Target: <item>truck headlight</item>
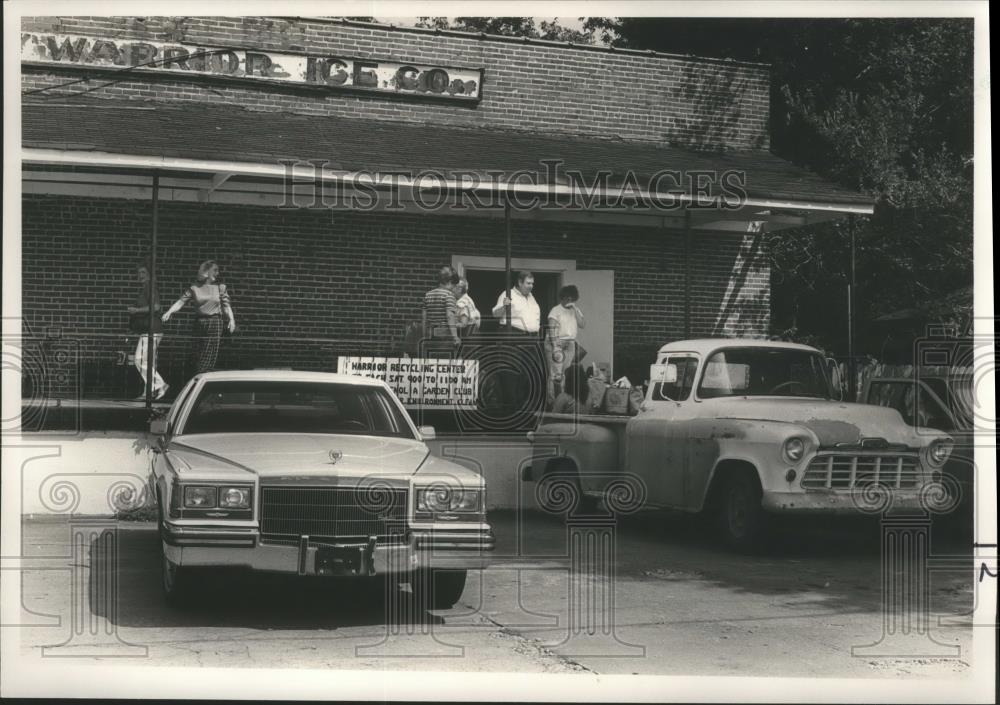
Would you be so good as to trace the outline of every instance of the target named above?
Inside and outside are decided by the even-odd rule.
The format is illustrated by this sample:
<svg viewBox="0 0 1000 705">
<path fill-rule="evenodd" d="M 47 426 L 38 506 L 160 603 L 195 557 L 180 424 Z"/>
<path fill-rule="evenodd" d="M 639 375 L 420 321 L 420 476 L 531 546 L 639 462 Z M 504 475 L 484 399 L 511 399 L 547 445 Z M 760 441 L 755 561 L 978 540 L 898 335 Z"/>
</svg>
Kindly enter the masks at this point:
<svg viewBox="0 0 1000 705">
<path fill-rule="evenodd" d="M 248 509 L 250 506 L 250 490 L 245 487 L 219 487 L 219 507 L 233 509 Z"/>
<path fill-rule="evenodd" d="M 783 447 L 783 452 L 787 460 L 791 462 L 796 463 L 801 460 L 805 452 L 805 441 L 801 438 L 797 437 L 793 437 L 786 440 Z"/>
<path fill-rule="evenodd" d="M 184 486 L 184 508 L 213 508 L 217 506 L 218 494 L 218 489 L 213 486 Z"/>
<path fill-rule="evenodd" d="M 932 442 L 928 450 L 928 458 L 931 464 L 939 467 L 945 464 L 951 452 L 952 446 L 950 441 L 938 439 Z"/>
<path fill-rule="evenodd" d="M 469 513 L 479 513 L 481 509 L 481 491 L 443 486 L 436 486 L 417 490 L 416 507 L 417 512 L 432 513 L 456 512 Z"/>
</svg>

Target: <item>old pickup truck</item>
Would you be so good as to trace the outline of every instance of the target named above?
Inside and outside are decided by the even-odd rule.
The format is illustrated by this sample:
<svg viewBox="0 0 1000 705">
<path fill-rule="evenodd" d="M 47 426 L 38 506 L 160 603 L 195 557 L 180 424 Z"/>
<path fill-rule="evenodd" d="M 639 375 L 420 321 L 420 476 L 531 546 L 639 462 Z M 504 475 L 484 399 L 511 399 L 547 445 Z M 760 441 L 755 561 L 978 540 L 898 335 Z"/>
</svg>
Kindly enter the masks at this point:
<svg viewBox="0 0 1000 705">
<path fill-rule="evenodd" d="M 924 508 L 928 502 L 946 503 L 939 477 L 953 444 L 948 434 L 908 426 L 895 409 L 840 401 L 831 378 L 833 367 L 817 349 L 797 344 L 751 339 L 706 339 L 675 342 L 662 347 L 650 369 L 650 383 L 639 412 L 633 417 L 546 414 L 538 428 L 529 434 L 533 457 L 523 479 L 538 482 L 535 493 L 541 506 L 556 511 L 579 511 L 582 506 L 603 498 L 610 509 L 621 505 L 621 491 L 644 507 L 706 513 L 715 523 L 725 541 L 737 549 L 757 548 L 770 530 L 774 513 L 835 513 L 878 512 L 890 509 Z M 575 495 L 573 507 L 567 508 L 566 495 Z"/>
</svg>

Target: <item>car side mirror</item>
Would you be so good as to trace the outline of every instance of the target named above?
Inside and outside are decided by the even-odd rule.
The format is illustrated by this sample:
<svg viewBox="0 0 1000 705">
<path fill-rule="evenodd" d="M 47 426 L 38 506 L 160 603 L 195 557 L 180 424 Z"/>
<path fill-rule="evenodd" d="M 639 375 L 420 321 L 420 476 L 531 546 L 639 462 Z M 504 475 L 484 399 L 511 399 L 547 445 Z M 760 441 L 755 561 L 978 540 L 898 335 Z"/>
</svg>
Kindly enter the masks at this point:
<svg viewBox="0 0 1000 705">
<path fill-rule="evenodd" d="M 436 432 L 434 426 L 420 426 L 418 430 L 424 440 L 434 440 L 436 437 Z"/>
<path fill-rule="evenodd" d="M 654 364 L 650 366 L 650 384 L 674 384 L 677 380 L 677 366 L 674 364 Z"/>
<path fill-rule="evenodd" d="M 169 429 L 169 425 L 166 417 L 158 417 L 151 420 L 149 430 L 151 435 L 162 436 L 160 437 L 167 435 Z"/>
</svg>

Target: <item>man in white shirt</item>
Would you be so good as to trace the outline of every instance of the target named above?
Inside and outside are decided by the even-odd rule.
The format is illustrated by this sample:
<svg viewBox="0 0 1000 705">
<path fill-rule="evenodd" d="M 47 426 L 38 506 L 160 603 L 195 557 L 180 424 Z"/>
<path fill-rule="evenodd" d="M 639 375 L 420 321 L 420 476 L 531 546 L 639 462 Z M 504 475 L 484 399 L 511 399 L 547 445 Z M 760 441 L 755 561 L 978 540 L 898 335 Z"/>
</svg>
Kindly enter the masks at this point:
<svg viewBox="0 0 1000 705">
<path fill-rule="evenodd" d="M 492 310 L 494 316 L 501 318 L 501 326 L 506 326 L 506 307 L 510 303 L 511 311 L 511 326 L 514 331 L 537 335 L 540 328 L 540 309 L 532 294 L 534 283 L 534 278 L 531 272 L 522 271 L 517 274 L 517 285 L 511 289 L 511 298 L 508 300 L 506 290 L 501 292 L 498 298 L 496 306 Z"/>
<path fill-rule="evenodd" d="M 502 376 L 503 403 L 511 414 L 540 411 L 544 404 L 544 382 L 545 366 L 539 337 L 540 325 L 540 309 L 532 294 L 534 278 L 531 272 L 521 271 L 517 273 L 516 286 L 511 289 L 509 299 L 506 290 L 501 292 L 492 311 L 494 316 L 500 318 L 502 330 L 506 331 L 507 317 L 507 307 L 510 307 L 511 334 L 525 338 L 524 344 L 513 345 L 509 360 L 511 364 Z"/>
<path fill-rule="evenodd" d="M 547 368 L 547 398 L 550 406 L 561 389 L 564 373 L 575 361 L 577 350 L 576 342 L 578 330 L 584 328 L 586 324 L 582 311 L 578 308 L 579 292 L 576 286 L 571 285 L 560 288 L 559 295 L 560 303 L 550 310 L 547 321 L 547 336 L 545 345 Z"/>
</svg>

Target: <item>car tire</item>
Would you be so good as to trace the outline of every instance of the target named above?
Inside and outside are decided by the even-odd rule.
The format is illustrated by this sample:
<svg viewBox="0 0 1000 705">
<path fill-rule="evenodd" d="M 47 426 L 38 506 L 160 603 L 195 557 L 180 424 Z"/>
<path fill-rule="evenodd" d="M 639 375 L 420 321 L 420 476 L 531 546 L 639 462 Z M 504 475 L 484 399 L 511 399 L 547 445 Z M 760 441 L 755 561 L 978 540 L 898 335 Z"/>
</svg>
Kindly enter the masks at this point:
<svg viewBox="0 0 1000 705">
<path fill-rule="evenodd" d="M 164 540 L 166 533 L 164 529 L 162 499 L 157 492 L 158 526 L 159 532 L 161 567 L 161 589 L 166 603 L 172 607 L 179 607 L 185 605 L 189 594 L 190 570 L 169 561 L 166 554 Z"/>
<path fill-rule="evenodd" d="M 457 603 L 464 591 L 467 577 L 467 570 L 422 569 L 415 572 L 411 578 L 410 583 L 415 603 L 422 612 L 430 609 L 449 609 Z"/>
<path fill-rule="evenodd" d="M 170 607 L 181 607 L 187 603 L 190 592 L 190 570 L 171 562 L 166 556 L 165 552 L 161 551 L 161 586 L 165 601 Z"/>
<path fill-rule="evenodd" d="M 761 505 L 762 494 L 761 487 L 755 476 L 748 472 L 731 473 L 724 478 L 719 489 L 716 510 L 716 521 L 723 541 L 730 547 L 741 552 L 757 552 L 762 548 L 771 526 L 770 518 Z"/>
</svg>

